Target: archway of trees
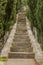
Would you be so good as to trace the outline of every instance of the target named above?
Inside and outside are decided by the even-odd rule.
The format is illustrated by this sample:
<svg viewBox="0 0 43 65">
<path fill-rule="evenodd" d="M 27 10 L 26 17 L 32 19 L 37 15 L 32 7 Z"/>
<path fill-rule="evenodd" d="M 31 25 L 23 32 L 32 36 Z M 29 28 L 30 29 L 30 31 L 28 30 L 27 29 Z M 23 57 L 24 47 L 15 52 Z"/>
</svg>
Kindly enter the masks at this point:
<svg viewBox="0 0 43 65">
<path fill-rule="evenodd" d="M 26 15 L 30 21 L 31 23 L 32 32 L 34 27 L 37 29 L 37 34 L 38 40 L 40 43 L 43 50 L 43 0 L 0 0 L 0 47 L 2 45 L 3 48 L 3 45 L 2 44 L 4 43 L 4 37 L 6 34 L 7 32 L 9 34 L 11 30 L 13 25 L 16 21 L 16 16 L 20 9 L 21 9 L 22 5 L 25 6 L 25 5 L 28 6 L 28 11 L 26 11 Z"/>
</svg>

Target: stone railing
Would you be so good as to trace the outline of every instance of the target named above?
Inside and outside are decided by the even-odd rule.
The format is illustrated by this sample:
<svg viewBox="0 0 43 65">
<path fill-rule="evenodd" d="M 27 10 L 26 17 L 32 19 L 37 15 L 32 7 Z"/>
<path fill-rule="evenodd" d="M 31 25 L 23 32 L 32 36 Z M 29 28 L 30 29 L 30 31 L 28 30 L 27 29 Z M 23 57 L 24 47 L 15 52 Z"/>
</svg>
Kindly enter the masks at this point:
<svg viewBox="0 0 43 65">
<path fill-rule="evenodd" d="M 15 34 L 17 25 L 18 16 L 17 14 L 17 19 L 15 24 L 14 24 L 13 28 L 10 33 L 6 43 L 5 43 L 4 47 L 1 52 L 1 57 L 8 57 L 8 53 L 10 52 L 10 48 L 12 45 Z"/>
<path fill-rule="evenodd" d="M 30 39 L 31 45 L 32 43 L 33 50 L 35 54 L 35 58 L 38 63 L 42 63 L 43 62 L 42 51 L 40 45 L 37 40 L 37 38 L 36 40 L 32 32 L 29 21 L 26 16 L 26 23 L 28 34 L 28 35 Z"/>
</svg>

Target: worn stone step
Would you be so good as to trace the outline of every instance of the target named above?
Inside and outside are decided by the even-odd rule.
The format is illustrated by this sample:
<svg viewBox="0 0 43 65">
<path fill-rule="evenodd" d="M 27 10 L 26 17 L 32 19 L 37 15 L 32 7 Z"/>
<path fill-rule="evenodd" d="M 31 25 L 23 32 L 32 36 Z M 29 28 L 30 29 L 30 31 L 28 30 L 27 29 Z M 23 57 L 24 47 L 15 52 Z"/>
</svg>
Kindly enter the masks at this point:
<svg viewBox="0 0 43 65">
<path fill-rule="evenodd" d="M 22 26 L 18 26 L 17 29 L 20 30 L 18 29 L 22 30 L 26 30 L 27 32 L 27 28 L 26 28 Z"/>
<path fill-rule="evenodd" d="M 22 25 L 18 24 L 17 27 L 24 28 L 22 27 L 26 28 L 24 24 L 20 24 Z"/>
<path fill-rule="evenodd" d="M 19 15 L 24 15 L 24 13 L 20 13 L 17 15 L 21 16 Z"/>
<path fill-rule="evenodd" d="M 27 30 L 25 29 L 20 29 L 20 28 L 16 30 L 16 33 L 23 33 L 23 34 L 27 33 Z"/>
<path fill-rule="evenodd" d="M 32 46 L 31 45 L 30 43 L 26 43 L 25 41 L 25 43 L 21 42 L 13 42 L 12 46 L 14 47 L 18 46 L 23 46 L 27 48 L 28 46 L 28 48 Z M 17 46 L 15 46 L 15 45 L 16 45 Z"/>
<path fill-rule="evenodd" d="M 18 24 L 16 25 L 24 25 L 25 27 L 26 23 L 25 21 L 25 23 L 21 21 L 20 21 L 16 23 Z"/>
<path fill-rule="evenodd" d="M 18 42 L 18 43 L 20 42 L 23 43 L 21 42 L 26 43 L 30 43 L 30 40 L 27 36 L 27 40 L 26 38 L 21 38 L 17 37 L 16 39 L 16 36 L 13 40 L 13 42 Z"/>
<path fill-rule="evenodd" d="M 27 46 L 20 45 L 22 46 L 18 45 L 20 46 L 17 45 L 13 47 L 14 46 L 12 46 L 10 51 L 15 52 L 32 52 L 33 50 L 33 49 L 30 45 L 30 47 L 26 45 Z"/>
<path fill-rule="evenodd" d="M 35 57 L 35 54 L 32 52 L 28 53 L 30 52 L 10 52 L 8 57 L 11 58 L 31 58 L 31 59 Z"/>
<path fill-rule="evenodd" d="M 24 26 L 23 28 L 21 27 L 17 27 L 17 29 L 15 30 L 20 31 L 27 31 L 27 30 Z"/>
<path fill-rule="evenodd" d="M 20 15 L 20 16 L 18 16 L 18 21 L 20 18 L 21 20 L 25 20 L 26 19 L 25 16 L 22 15 L 22 16 Z M 21 16 L 21 17 L 20 16 Z"/>
<path fill-rule="evenodd" d="M 22 19 L 20 18 L 24 19 L 25 17 L 25 15 L 23 14 L 19 14 L 18 17 L 18 19 Z"/>
<path fill-rule="evenodd" d="M 28 43 L 29 44 L 30 43 L 31 45 L 30 40 L 26 39 L 15 38 L 13 41 L 15 44 L 15 42 L 22 43 Z"/>
<path fill-rule="evenodd" d="M 8 57 L 11 58 L 34 58 L 35 56 L 35 54 L 33 52 L 33 47 L 31 47 L 30 39 L 29 39 L 27 31 L 26 23 L 26 19 L 24 14 L 19 13 L 18 18 L 17 27 L 14 39 L 13 38 L 13 42 L 10 50 L 9 55 Z"/>
<path fill-rule="evenodd" d="M 22 37 L 29 38 L 28 34 L 27 36 L 27 31 L 26 33 L 15 33 L 15 37 L 19 37 L 17 36 Z"/>
<path fill-rule="evenodd" d="M 18 24 L 17 27 L 20 28 L 18 27 L 23 28 L 25 28 L 28 29 L 24 26 L 26 25 L 20 24 L 22 25 Z"/>
<path fill-rule="evenodd" d="M 18 24 L 22 25 L 26 25 L 26 21 L 25 23 L 21 21 L 17 22 L 17 25 L 20 25 Z"/>
<path fill-rule="evenodd" d="M 25 45 L 24 44 L 28 45 L 27 44 L 30 46 L 31 44 L 29 39 L 27 43 L 27 39 L 25 42 L 25 40 L 21 40 L 17 39 L 19 40 L 13 40 L 12 46 L 14 44 L 19 44 L 17 45 L 21 44 Z"/>
<path fill-rule="evenodd" d="M 18 41 L 16 42 L 21 42 L 25 43 L 26 42 L 30 43 L 30 40 L 26 40 L 29 38 L 26 39 L 26 38 L 23 39 L 22 37 L 22 39 L 18 37 L 19 38 L 16 38 L 12 41 L 14 42 Z"/>
<path fill-rule="evenodd" d="M 19 19 L 26 20 L 25 16 L 24 15 L 20 16 L 22 17 L 18 16 L 18 21 Z"/>
<path fill-rule="evenodd" d="M 26 19 L 25 18 L 21 18 L 17 20 L 20 22 L 17 23 L 22 22 L 26 22 Z"/>
<path fill-rule="evenodd" d="M 16 41 L 12 43 L 12 46 L 15 47 L 18 45 L 18 46 L 27 46 L 28 48 L 31 47 L 31 43 L 30 42 L 29 43 L 28 42 L 24 42 L 24 43 L 23 42 L 18 42 Z M 16 46 L 15 45 L 16 45 Z"/>
<path fill-rule="evenodd" d="M 28 45 L 27 44 L 30 46 L 31 44 L 29 39 L 28 42 L 26 40 L 25 42 L 21 41 L 21 42 L 16 40 L 15 42 L 14 39 L 12 45 L 15 44 L 19 44 L 17 45 L 21 44 L 25 45 L 24 44 Z"/>
<path fill-rule="evenodd" d="M 25 41 L 27 37 L 28 40 L 29 37 L 25 35 L 16 35 L 15 38 L 19 39 L 17 38 L 21 39 L 25 39 Z"/>
<path fill-rule="evenodd" d="M 27 34 L 27 32 L 23 31 L 18 31 L 14 34 L 17 35 L 29 36 Z M 24 32 L 25 32 L 25 33 L 24 34 Z"/>
<path fill-rule="evenodd" d="M 28 42 L 29 44 L 30 40 L 26 40 L 29 38 L 26 39 L 25 37 L 14 37 L 16 38 L 12 41 L 14 42 L 18 41 L 16 42 L 24 42 L 22 43 Z"/>
</svg>

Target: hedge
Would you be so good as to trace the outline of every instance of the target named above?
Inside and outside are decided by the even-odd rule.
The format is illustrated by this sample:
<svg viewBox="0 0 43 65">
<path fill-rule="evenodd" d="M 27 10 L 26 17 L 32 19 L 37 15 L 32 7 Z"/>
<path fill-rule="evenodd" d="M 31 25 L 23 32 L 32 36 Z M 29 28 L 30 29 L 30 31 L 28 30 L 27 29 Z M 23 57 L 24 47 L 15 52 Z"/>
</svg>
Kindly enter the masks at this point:
<svg viewBox="0 0 43 65">
<path fill-rule="evenodd" d="M 0 0 L 0 51 L 2 46 L 3 48 L 4 42 L 4 37 L 7 32 L 11 33 L 10 32 L 11 30 L 13 25 L 16 21 L 16 0 Z"/>
<path fill-rule="evenodd" d="M 28 2 L 27 3 L 29 8 L 27 16 L 31 22 L 31 27 L 33 32 L 33 27 L 36 27 L 37 31 L 38 40 L 43 50 L 43 0 L 28 0 Z"/>
</svg>

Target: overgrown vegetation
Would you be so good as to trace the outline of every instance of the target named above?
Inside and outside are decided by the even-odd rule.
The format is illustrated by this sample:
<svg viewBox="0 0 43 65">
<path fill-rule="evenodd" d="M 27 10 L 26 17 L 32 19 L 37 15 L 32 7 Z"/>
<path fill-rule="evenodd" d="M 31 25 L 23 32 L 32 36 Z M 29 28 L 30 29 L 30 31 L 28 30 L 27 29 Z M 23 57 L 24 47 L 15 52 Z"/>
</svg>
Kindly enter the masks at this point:
<svg viewBox="0 0 43 65">
<path fill-rule="evenodd" d="M 21 4 L 22 4 L 21 0 L 0 0 L 0 50 L 1 50 L 3 46 L 6 41 L 11 30 L 13 25 L 16 21 L 16 15 L 20 9 L 21 8 Z"/>
<path fill-rule="evenodd" d="M 33 30 L 34 26 L 37 30 L 37 32 L 38 40 L 43 50 L 43 0 L 28 0 L 28 3 L 27 1 L 29 9 L 27 13 L 28 13 L 27 16 L 31 22 L 31 27 L 33 32 Z"/>
<path fill-rule="evenodd" d="M 32 32 L 34 27 L 38 30 L 37 31 L 38 40 L 43 50 L 43 0 L 0 0 L 0 49 L 3 47 L 4 43 L 4 37 L 8 31 L 8 35 L 9 34 L 11 30 L 13 25 L 16 21 L 16 14 L 21 10 L 22 4 L 23 6 L 28 5 L 28 9 L 27 16 L 28 18 L 31 22 L 31 26 Z M 2 47 L 1 48 L 1 46 L 2 46 Z"/>
<path fill-rule="evenodd" d="M 18 11 L 21 10 L 22 4 L 22 0 L 17 0 L 16 7 L 16 13 L 20 12 Z"/>
<path fill-rule="evenodd" d="M 5 38 L 4 40 L 4 36 L 7 37 L 5 36 L 7 32 L 10 33 L 10 29 L 11 30 L 13 25 L 16 21 L 16 0 L 3 0 L 5 1 L 1 0 L 0 1 L 0 50 L 1 50 L 4 44 Z"/>
<path fill-rule="evenodd" d="M 4 29 L 3 31 L 4 19 L 5 21 L 4 17 L 6 13 L 5 12 L 6 5 L 7 1 L 6 0 L 2 1 L 4 0 L 0 0 L 0 50 L 3 49 L 1 47 L 3 47 L 4 37 L 3 39 L 4 35 Z"/>
</svg>

